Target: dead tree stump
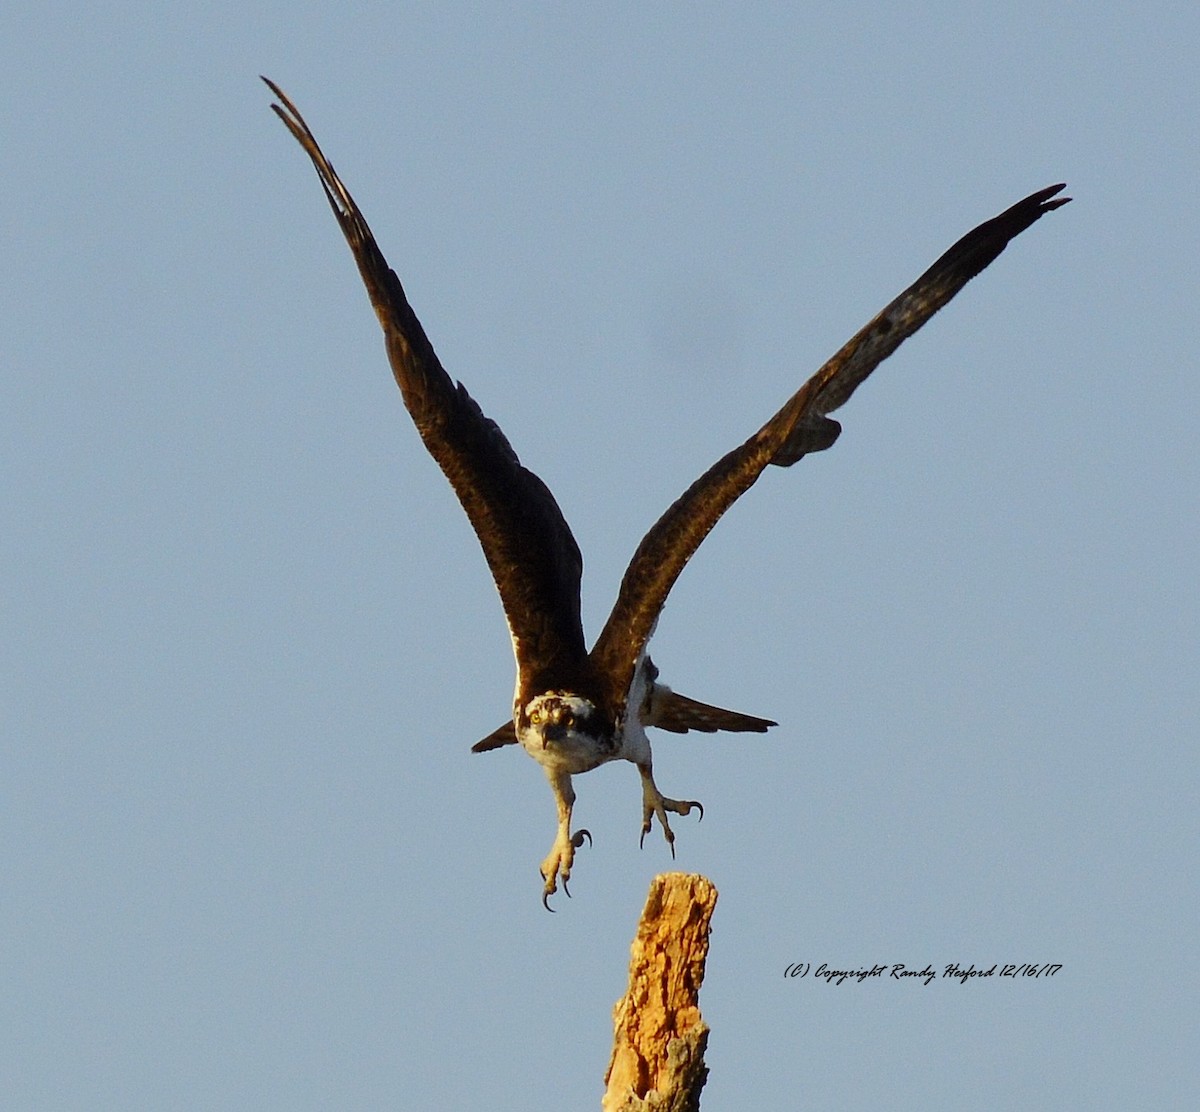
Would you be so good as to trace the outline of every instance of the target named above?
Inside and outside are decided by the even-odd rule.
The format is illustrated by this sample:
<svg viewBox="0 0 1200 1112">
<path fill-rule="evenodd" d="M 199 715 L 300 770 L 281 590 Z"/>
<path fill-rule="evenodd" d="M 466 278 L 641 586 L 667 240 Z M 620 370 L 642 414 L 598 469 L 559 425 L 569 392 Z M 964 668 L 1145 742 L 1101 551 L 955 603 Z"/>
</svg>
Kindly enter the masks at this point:
<svg viewBox="0 0 1200 1112">
<path fill-rule="evenodd" d="M 615 1038 L 612 1056 L 605 1078 L 606 1092 L 602 1102 L 603 1112 L 698 1112 L 700 1093 L 708 1073 L 703 1058 L 709 1031 L 701 1016 L 698 999 L 707 957 L 711 921 L 718 891 L 707 878 L 695 874 L 669 873 L 655 877 L 633 942 L 627 994 L 614 1007 Z"/>
</svg>

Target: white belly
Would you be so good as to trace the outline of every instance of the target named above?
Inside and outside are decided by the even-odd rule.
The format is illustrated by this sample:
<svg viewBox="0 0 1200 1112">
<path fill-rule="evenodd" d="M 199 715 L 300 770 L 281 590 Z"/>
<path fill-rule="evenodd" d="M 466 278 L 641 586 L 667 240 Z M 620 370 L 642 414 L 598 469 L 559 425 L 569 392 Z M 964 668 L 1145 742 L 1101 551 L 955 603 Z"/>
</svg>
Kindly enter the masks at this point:
<svg viewBox="0 0 1200 1112">
<path fill-rule="evenodd" d="M 616 749 L 606 740 L 598 740 L 587 735 L 570 731 L 563 737 L 543 746 L 541 738 L 533 733 L 520 739 L 523 749 L 551 774 L 556 773 L 576 774 L 586 772 L 623 755 L 622 749 Z"/>
</svg>

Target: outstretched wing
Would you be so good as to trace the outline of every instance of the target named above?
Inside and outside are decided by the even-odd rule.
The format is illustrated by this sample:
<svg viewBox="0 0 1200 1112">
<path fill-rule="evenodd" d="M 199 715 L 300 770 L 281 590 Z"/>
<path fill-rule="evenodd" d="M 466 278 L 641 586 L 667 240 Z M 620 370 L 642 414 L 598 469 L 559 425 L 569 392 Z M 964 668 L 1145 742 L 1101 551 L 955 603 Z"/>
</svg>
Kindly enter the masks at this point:
<svg viewBox="0 0 1200 1112">
<path fill-rule="evenodd" d="M 624 576 L 614 608 L 590 655 L 615 707 L 622 707 L 636 666 L 670 590 L 693 553 L 729 506 L 754 483 L 766 465 L 791 466 L 806 454 L 832 446 L 841 426 L 825 415 L 843 405 L 870 373 L 1003 251 L 1008 242 L 1044 215 L 1070 200 L 1055 197 L 1065 186 L 1059 184 L 1040 190 L 968 233 L 851 339 L 752 437 L 718 461 L 668 509 L 640 543 Z"/>
<path fill-rule="evenodd" d="M 580 612 L 581 553 L 551 492 L 535 474 L 524 468 L 499 427 L 485 416 L 460 382 L 457 386 L 444 371 L 396 276 L 379 249 L 365 219 L 292 102 L 272 81 L 262 78 L 281 102 L 271 106 L 314 163 L 331 207 L 354 256 L 385 337 L 389 359 L 404 402 L 426 446 L 451 483 L 479 539 L 501 597 L 513 640 L 521 688 L 549 688 L 559 672 L 573 673 L 586 659 Z"/>
</svg>

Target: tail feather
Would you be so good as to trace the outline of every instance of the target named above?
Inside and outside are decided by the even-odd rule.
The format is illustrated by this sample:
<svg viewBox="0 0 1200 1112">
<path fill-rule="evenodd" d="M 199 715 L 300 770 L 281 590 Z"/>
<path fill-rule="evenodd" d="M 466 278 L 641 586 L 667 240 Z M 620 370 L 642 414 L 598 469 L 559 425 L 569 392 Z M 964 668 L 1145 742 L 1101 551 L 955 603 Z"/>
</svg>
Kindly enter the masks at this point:
<svg viewBox="0 0 1200 1112">
<path fill-rule="evenodd" d="M 753 732 L 762 733 L 779 724 L 774 721 L 717 707 L 677 694 L 668 687 L 652 682 L 651 689 L 642 709 L 642 725 L 655 727 L 674 733 L 685 733 L 691 730 L 707 733 L 724 732 Z M 518 743 L 515 728 L 511 719 L 473 746 L 471 752 L 481 753 Z"/>
<path fill-rule="evenodd" d="M 642 715 L 644 724 L 675 733 L 683 733 L 693 730 L 708 733 L 721 731 L 736 732 L 765 732 L 777 722 L 709 705 L 678 694 L 666 686 L 655 684 L 652 688 Z"/>
<path fill-rule="evenodd" d="M 485 752 L 511 744 L 516 744 L 518 740 L 514 724 L 511 719 L 499 727 L 489 735 L 471 747 L 471 751 L 477 753 Z"/>
</svg>

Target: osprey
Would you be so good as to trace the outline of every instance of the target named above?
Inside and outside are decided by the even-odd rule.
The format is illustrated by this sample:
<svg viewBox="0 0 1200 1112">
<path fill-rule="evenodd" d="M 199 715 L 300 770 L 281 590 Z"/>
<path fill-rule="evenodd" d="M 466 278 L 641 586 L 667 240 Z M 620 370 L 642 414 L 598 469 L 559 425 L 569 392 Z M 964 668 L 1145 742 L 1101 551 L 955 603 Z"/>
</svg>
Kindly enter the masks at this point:
<svg viewBox="0 0 1200 1112">
<path fill-rule="evenodd" d="M 556 800 L 558 825 L 554 843 L 540 867 L 545 907 L 560 881 L 566 893 L 576 852 L 591 833 L 572 829 L 573 776 L 620 758 L 636 764 L 642 782 L 642 842 L 656 819 L 674 856 L 674 837 L 667 814 L 704 813 L 699 802 L 665 797 L 655 785 L 647 726 L 675 732 L 763 732 L 777 723 L 693 701 L 662 684 L 646 649 L 671 587 L 708 532 L 769 464 L 789 468 L 806 454 L 830 448 L 840 433 L 840 424 L 826 415 L 842 406 L 872 370 L 1002 252 L 1008 242 L 1048 212 L 1066 203 L 1060 183 L 1040 190 L 968 233 L 852 338 L 755 434 L 717 461 L 662 516 L 641 541 L 622 580 L 614 608 L 590 652 L 585 646 L 580 605 L 582 554 L 547 485 L 522 465 L 502 431 L 443 369 L 396 276 L 382 254 L 362 214 L 292 102 L 273 82 L 263 79 L 281 103 L 271 106 L 312 160 L 329 203 L 354 256 L 385 337 L 388 356 L 404 402 L 425 445 L 450 481 L 479 539 L 506 613 L 517 669 L 511 720 L 472 747 L 478 753 L 517 743 L 543 767 Z"/>
</svg>

